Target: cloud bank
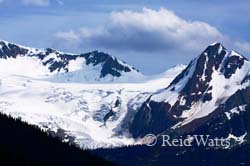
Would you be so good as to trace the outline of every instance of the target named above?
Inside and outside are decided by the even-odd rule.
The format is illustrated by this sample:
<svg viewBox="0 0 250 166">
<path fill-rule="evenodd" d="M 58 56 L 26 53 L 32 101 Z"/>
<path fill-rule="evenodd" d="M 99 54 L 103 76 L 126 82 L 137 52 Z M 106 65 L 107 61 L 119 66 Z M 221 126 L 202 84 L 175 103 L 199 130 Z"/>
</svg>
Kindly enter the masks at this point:
<svg viewBox="0 0 250 166">
<path fill-rule="evenodd" d="M 72 30 L 65 32 L 58 32 L 56 35 L 57 38 L 72 44 L 73 43 L 78 44 L 78 46 L 83 46 L 88 45 L 100 48 L 110 49 L 120 51 L 128 50 L 138 52 L 161 52 L 175 54 L 187 52 L 186 54 L 201 51 L 209 44 L 216 42 L 221 42 L 230 47 L 237 47 L 234 49 L 238 49 L 250 52 L 250 44 L 246 42 L 234 41 L 222 33 L 216 28 L 205 22 L 184 20 L 165 8 L 161 8 L 160 10 L 154 10 L 145 8 L 140 12 L 136 12 L 127 10 L 122 12 L 115 12 L 111 13 L 110 17 L 106 24 L 92 29 L 84 27 L 78 30 Z"/>
</svg>

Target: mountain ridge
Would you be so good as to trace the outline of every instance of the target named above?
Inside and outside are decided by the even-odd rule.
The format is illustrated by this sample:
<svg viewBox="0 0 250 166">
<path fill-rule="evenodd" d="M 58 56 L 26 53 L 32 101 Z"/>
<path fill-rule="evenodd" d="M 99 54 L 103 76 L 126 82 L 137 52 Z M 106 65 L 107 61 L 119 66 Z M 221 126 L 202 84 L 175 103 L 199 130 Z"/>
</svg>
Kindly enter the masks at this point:
<svg viewBox="0 0 250 166">
<path fill-rule="evenodd" d="M 0 107 L 3 113 L 16 117 L 45 129 L 61 135 L 63 140 L 73 142 L 84 148 L 110 147 L 123 145 L 140 144 L 140 140 L 134 139 L 150 133 L 156 134 L 167 133 L 183 134 L 193 132 L 206 131 L 202 128 L 214 131 L 215 127 L 205 126 L 209 123 L 220 125 L 217 121 L 230 125 L 231 129 L 235 128 L 233 117 L 244 114 L 248 117 L 248 112 L 243 110 L 248 110 L 248 89 L 250 77 L 250 62 L 242 55 L 234 51 L 228 51 L 220 42 L 210 45 L 197 57 L 192 60 L 188 66 L 178 66 L 156 76 L 143 76 L 130 66 L 107 54 L 96 51 L 84 54 L 74 55 L 64 54 L 52 49 L 46 49 L 42 51 L 29 49 L 28 52 L 34 52 L 34 58 L 32 53 L 27 54 L 27 51 L 20 51 L 20 47 L 8 44 L 0 49 L 1 77 L 1 86 Z M 243 133 L 237 134 L 227 130 L 224 134 L 225 139 L 233 136 L 240 137 L 248 137 Z M 247 125 L 249 119 L 240 117 L 245 133 L 249 131 Z M 33 65 L 33 68 L 28 68 L 28 72 L 34 70 L 30 77 L 23 77 L 23 70 L 27 67 Z M 36 69 L 41 62 L 49 66 L 45 72 Z M 9 73 L 5 71 L 11 63 L 12 68 L 19 66 L 20 74 L 15 70 Z M 16 53 L 10 58 L 7 46 Z M 240 97 L 242 101 L 234 100 L 235 96 Z M 35 103 L 41 107 L 36 109 L 32 103 Z M 46 76 L 44 80 L 40 75 Z M 118 81 L 120 76 L 123 81 Z M 123 73 L 133 74 L 129 76 Z M 27 64 L 24 69 L 23 63 Z M 33 77 L 34 72 L 37 77 Z M 48 109 L 46 112 L 42 108 Z M 99 138 L 101 134 L 103 139 Z M 222 129 L 226 127 L 222 125 Z"/>
<path fill-rule="evenodd" d="M 218 116 L 234 108 L 243 104 L 238 100 L 234 107 L 229 107 L 230 103 L 233 103 L 227 101 L 242 89 L 246 93 L 245 96 L 248 96 L 248 89 L 244 90 L 250 85 L 242 82 L 249 79 L 250 63 L 246 58 L 235 51 L 229 51 L 220 43 L 216 43 L 209 46 L 203 51 L 201 55 L 191 61 L 187 67 L 174 79 L 166 89 L 157 92 L 153 94 L 142 105 L 135 116 L 131 126 L 130 131 L 134 137 L 142 137 L 148 133 L 159 134 L 163 132 L 168 133 L 174 131 L 185 133 L 193 131 L 211 121 Z M 246 101 L 246 97 L 241 97 L 242 101 Z M 248 120 L 244 120 L 244 124 L 247 125 Z M 228 136 L 234 133 L 226 132 Z M 245 132 L 249 132 L 248 127 L 247 126 Z M 219 107 L 225 107 L 228 109 L 222 109 Z M 249 110 L 247 106 L 245 110 Z M 246 104 L 248 102 L 242 102 Z"/>
<path fill-rule="evenodd" d="M 122 61 L 119 60 L 115 57 L 105 53 L 97 51 L 93 51 L 88 53 L 82 54 L 74 54 L 64 53 L 51 48 L 42 49 L 32 48 L 16 44 L 1 40 L 0 43 L 0 58 L 4 59 L 13 58 L 15 59 L 19 57 L 29 57 L 36 58 L 40 61 L 41 65 L 45 67 L 50 75 L 55 75 L 54 81 L 59 80 L 65 82 L 78 79 L 77 82 L 92 81 L 99 81 L 101 80 L 111 82 L 115 80 L 124 78 L 125 79 L 131 78 L 136 79 L 136 77 L 143 78 L 142 74 L 138 70 Z M 78 70 L 74 70 L 70 68 L 71 64 L 79 62 Z M 73 78 L 75 73 L 78 78 Z M 87 71 L 90 75 L 84 75 Z M 82 72 L 79 72 L 81 69 L 86 71 Z"/>
<path fill-rule="evenodd" d="M 8 52 L 9 48 L 2 49 L 0 61 L 0 111 L 15 118 L 19 118 L 29 124 L 38 126 L 46 131 L 54 134 L 60 136 L 63 141 L 75 144 L 84 149 L 94 149 L 102 147 L 108 147 L 123 146 L 138 143 L 129 134 L 127 130 L 123 128 L 123 122 L 126 123 L 131 119 L 126 116 L 129 113 L 132 117 L 134 112 L 130 112 L 130 107 L 136 108 L 153 92 L 169 84 L 172 80 L 185 66 L 181 65 L 175 67 L 161 74 L 153 76 L 143 76 L 130 66 L 126 64 L 120 63 L 121 61 L 110 55 L 98 52 L 75 55 L 65 55 L 52 49 L 36 50 L 19 46 L 6 45 L 13 47 L 12 51 L 18 49 L 12 54 Z M 107 69 L 112 68 L 112 70 L 104 71 L 111 73 L 117 69 L 123 75 L 118 77 L 108 74 L 104 78 L 100 78 L 102 69 Z M 48 67 L 54 67 L 54 62 L 63 62 L 67 68 L 63 67 L 55 67 L 52 74 Z M 131 69 L 131 72 L 122 72 L 122 70 L 128 70 L 124 67 Z M 19 51 L 20 48 L 26 49 L 26 51 Z M 2 50 L 7 53 L 5 57 Z M 68 68 L 68 72 L 63 71 Z M 35 54 L 31 53 L 26 52 L 35 52 Z M 65 59 L 67 61 L 60 61 Z M 73 59 L 68 61 L 66 59 Z"/>
</svg>

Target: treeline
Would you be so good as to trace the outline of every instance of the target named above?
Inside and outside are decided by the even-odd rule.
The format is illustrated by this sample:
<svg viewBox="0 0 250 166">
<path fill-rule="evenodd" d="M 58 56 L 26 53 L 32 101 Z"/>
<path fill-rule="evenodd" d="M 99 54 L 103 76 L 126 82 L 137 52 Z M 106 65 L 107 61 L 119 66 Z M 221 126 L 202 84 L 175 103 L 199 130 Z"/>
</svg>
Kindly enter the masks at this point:
<svg viewBox="0 0 250 166">
<path fill-rule="evenodd" d="M 0 165 L 11 165 L 9 166 L 18 165 L 28 165 L 37 166 L 35 165 L 48 166 L 52 165 L 55 166 L 65 166 L 63 165 L 72 166 L 96 165 L 100 166 L 111 165 L 115 165 L 99 157 L 93 155 L 86 151 L 81 150 L 74 146 L 61 142 L 58 138 L 53 138 L 46 133 L 42 131 L 37 127 L 29 125 L 25 123 L 20 120 L 11 118 L 5 115 L 0 114 Z"/>
</svg>

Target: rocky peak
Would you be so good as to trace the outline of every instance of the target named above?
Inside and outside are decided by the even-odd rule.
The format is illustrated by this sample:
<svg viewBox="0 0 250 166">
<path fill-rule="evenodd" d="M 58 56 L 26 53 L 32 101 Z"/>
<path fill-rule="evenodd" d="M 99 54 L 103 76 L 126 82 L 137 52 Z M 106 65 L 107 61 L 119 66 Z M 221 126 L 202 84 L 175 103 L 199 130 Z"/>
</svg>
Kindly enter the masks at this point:
<svg viewBox="0 0 250 166">
<path fill-rule="evenodd" d="M 12 43 L 8 43 L 8 42 L 2 40 L 1 42 L 0 40 L 0 58 L 2 58 L 6 59 L 12 57 L 12 58 L 16 58 L 18 54 L 19 55 L 24 55 L 28 53 L 28 49 L 27 49 L 23 47 L 19 47 L 21 46 Z"/>
<path fill-rule="evenodd" d="M 205 49 L 206 50 L 202 53 L 205 53 L 209 56 L 213 56 L 217 55 L 221 53 L 221 51 L 226 50 L 224 46 L 220 43 L 215 43 L 210 45 Z"/>
<path fill-rule="evenodd" d="M 146 132 L 156 133 L 163 130 L 163 128 L 168 129 L 175 124 L 179 123 L 184 124 L 188 123 L 197 117 L 202 117 L 213 112 L 214 109 L 231 95 L 232 95 L 243 80 L 249 80 L 250 76 L 247 77 L 250 69 L 250 64 L 246 58 L 235 51 L 228 52 L 226 48 L 219 43 L 216 43 L 209 46 L 203 51 L 201 55 L 191 61 L 187 67 L 177 76 L 167 88 L 157 92 L 146 101 L 139 110 L 131 126 L 130 130 L 134 135 L 136 137 L 148 133 Z M 164 118 L 162 120 L 158 117 Z M 137 125 L 140 129 L 136 128 Z"/>
<path fill-rule="evenodd" d="M 82 67 L 86 66 L 89 70 L 97 70 L 99 71 L 94 71 L 100 73 L 98 78 L 92 79 L 98 80 L 107 76 L 108 74 L 111 77 L 119 77 L 123 75 L 128 73 L 131 77 L 135 77 L 141 75 L 139 71 L 125 63 L 110 55 L 102 52 L 96 51 L 91 52 L 83 54 L 74 54 L 64 53 L 51 48 L 43 49 L 32 48 L 23 46 L 5 41 L 0 41 L 0 59 L 4 59 L 22 57 L 34 57 L 40 60 L 41 64 L 47 67 L 51 73 L 66 73 L 71 72 L 69 69 L 70 62 L 79 61 L 81 58 L 84 63 Z M 88 71 L 86 74 L 92 72 Z M 81 74 L 84 76 L 84 73 Z M 94 69 L 93 66 L 96 68 Z"/>
<path fill-rule="evenodd" d="M 241 69 L 245 62 L 248 62 L 247 58 L 246 58 L 235 51 L 234 50 L 230 52 L 229 52 L 227 57 L 224 61 L 221 68 L 221 72 L 224 74 L 225 78 L 229 79 L 234 73 L 235 75 L 235 73 L 237 69 Z"/>
<path fill-rule="evenodd" d="M 106 75 L 110 74 L 114 76 L 119 77 L 122 75 L 122 72 L 129 72 L 136 69 L 129 66 L 124 62 L 120 61 L 116 58 L 108 54 L 102 52 L 96 51 L 91 52 L 86 54 L 81 55 L 86 58 L 86 63 L 87 65 L 91 64 L 95 66 L 98 65 L 102 65 L 101 76 L 101 78 L 105 77 Z M 138 73 L 138 70 L 137 71 Z"/>
</svg>

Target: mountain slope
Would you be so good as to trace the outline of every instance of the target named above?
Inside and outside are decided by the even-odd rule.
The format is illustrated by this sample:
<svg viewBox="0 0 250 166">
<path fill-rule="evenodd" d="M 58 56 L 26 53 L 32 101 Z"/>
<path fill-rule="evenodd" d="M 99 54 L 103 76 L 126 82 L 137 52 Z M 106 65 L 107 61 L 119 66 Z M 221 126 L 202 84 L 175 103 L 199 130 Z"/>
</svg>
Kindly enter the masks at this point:
<svg viewBox="0 0 250 166">
<path fill-rule="evenodd" d="M 1 42 L 0 75 L 1 82 L 0 87 L 0 111 L 5 114 L 13 116 L 59 136 L 63 141 L 73 143 L 85 149 L 93 149 L 103 147 L 113 147 L 136 144 L 141 144 L 141 141 L 133 138 L 143 136 L 149 133 L 159 134 L 163 133 L 177 135 L 193 134 L 207 132 L 213 137 L 222 136 L 226 139 L 233 139 L 237 144 L 249 140 L 249 111 L 250 63 L 246 58 L 235 51 L 229 51 L 219 43 L 212 44 L 205 49 L 201 55 L 191 61 L 188 66 L 177 66 L 160 75 L 154 76 L 143 76 L 130 66 L 107 54 L 96 52 L 78 55 L 62 53 L 51 49 L 42 50 L 29 48 L 6 42 Z M 241 130 L 237 129 L 240 124 Z"/>
<path fill-rule="evenodd" d="M 34 79 L 30 77 L 16 76 L 9 76 L 1 77 L 0 94 L 0 111 L 5 114 L 21 119 L 31 124 L 36 125 L 46 130 L 61 133 L 62 139 L 69 142 L 75 143 L 83 148 L 93 148 L 125 145 L 134 143 L 133 139 L 127 137 L 128 133 L 120 126 L 131 119 L 126 119 L 127 115 L 134 112 L 130 112 L 130 106 L 134 108 L 140 105 L 150 94 L 166 84 L 169 84 L 174 77 L 181 71 L 183 67 L 177 67 L 176 69 L 164 74 L 165 78 L 155 78 L 151 80 L 139 83 L 120 83 L 106 84 L 58 83 Z M 68 135 L 73 139 L 67 139 Z"/>
<path fill-rule="evenodd" d="M 250 85 L 247 82 L 250 69 L 250 63 L 245 57 L 234 51 L 227 51 L 220 43 L 216 43 L 211 45 L 198 57 L 191 61 L 187 68 L 178 75 L 167 88 L 159 91 L 154 94 L 144 103 L 135 116 L 132 124 L 130 130 L 134 137 L 143 136 L 149 133 L 153 133 L 158 134 L 162 132 L 168 132 L 173 130 L 185 133 L 193 131 L 200 126 L 205 124 L 212 119 L 220 115 L 227 115 L 223 112 L 232 112 L 232 109 L 237 109 L 237 107 L 244 106 L 247 102 L 248 90 L 243 90 Z M 246 93 L 242 99 L 229 101 L 234 96 L 242 90 Z M 227 137 L 233 133 L 227 132 Z M 231 106 L 232 102 L 235 102 L 234 106 Z M 248 123 L 249 123 L 249 119 L 243 123 Z M 219 121 L 218 123 L 223 123 L 223 121 Z"/>
<path fill-rule="evenodd" d="M 0 58 L 8 61 L 1 60 L 2 64 L 10 61 L 14 62 L 14 58 L 17 64 L 19 60 L 21 64 L 22 63 L 27 63 L 33 67 L 35 62 L 36 66 L 40 66 L 38 71 L 35 67 L 31 68 L 33 70 L 33 76 L 39 74 L 44 76 L 48 75 L 55 76 L 51 78 L 54 81 L 67 82 L 71 81 L 77 82 L 81 82 L 106 81 L 108 82 L 116 80 L 121 81 L 126 81 L 129 79 L 137 79 L 139 80 L 143 78 L 143 75 L 139 71 L 114 57 L 110 55 L 101 52 L 95 51 L 89 53 L 83 54 L 72 54 L 60 52 L 56 50 L 50 48 L 44 49 L 39 49 L 26 47 L 16 44 L 11 43 L 4 41 L 0 41 Z M 14 69 L 13 74 L 15 74 L 20 70 L 22 70 L 23 65 L 18 68 Z M 6 63 L 5 68 L 10 68 L 11 64 Z M 12 68 L 16 66 L 12 66 Z"/>
<path fill-rule="evenodd" d="M 75 147 L 61 142 L 58 138 L 53 138 L 39 129 L 35 127 L 22 122 L 17 119 L 15 120 L 9 117 L 0 114 L 0 129 L 1 133 L 0 142 L 0 164 L 3 165 L 40 165 L 48 166 L 51 165 L 79 165 L 91 163 L 91 165 L 113 165 L 112 163 L 104 160 L 98 157 L 91 155 L 89 152 L 83 151 Z"/>
<path fill-rule="evenodd" d="M 84 54 L 83 58 L 78 55 L 65 54 L 60 52 L 50 53 L 55 51 L 38 50 L 4 42 L 2 57 L 0 60 L 0 112 L 22 120 L 30 124 L 35 125 L 47 131 L 58 135 L 63 141 L 73 143 L 82 148 L 86 149 L 90 149 L 102 147 L 110 147 L 128 145 L 137 143 L 129 134 L 127 130 L 130 123 L 130 116 L 133 116 L 135 112 L 130 108 L 136 108 L 150 96 L 150 94 L 169 84 L 175 76 L 181 72 L 185 66 L 183 65 L 176 66 L 162 74 L 154 76 L 145 76 L 134 79 L 128 75 L 131 74 L 134 76 L 133 72 L 138 72 L 127 65 L 122 63 L 114 57 L 105 60 L 109 55 L 101 53 L 91 54 L 93 53 Z M 126 66 L 132 70 L 126 74 L 120 71 L 123 75 L 119 77 L 107 75 L 100 79 L 101 71 L 110 67 L 116 71 L 127 70 Z M 50 71 L 51 66 L 54 66 L 52 62 L 65 62 L 65 67 L 59 67 L 52 71 Z M 93 69 L 100 64 L 107 67 Z M 115 81 L 107 81 L 110 78 Z M 10 50 L 14 51 L 11 53 L 7 52 Z M 119 67 L 118 62 L 123 65 Z M 93 78 L 98 78 L 94 82 Z"/>
</svg>

